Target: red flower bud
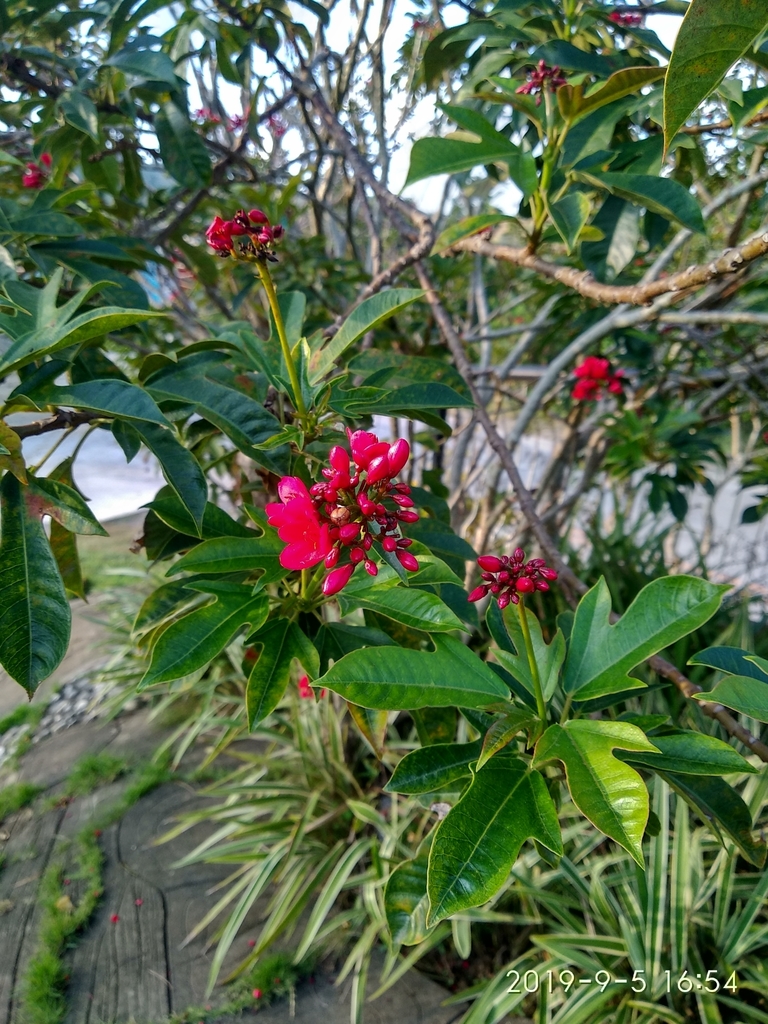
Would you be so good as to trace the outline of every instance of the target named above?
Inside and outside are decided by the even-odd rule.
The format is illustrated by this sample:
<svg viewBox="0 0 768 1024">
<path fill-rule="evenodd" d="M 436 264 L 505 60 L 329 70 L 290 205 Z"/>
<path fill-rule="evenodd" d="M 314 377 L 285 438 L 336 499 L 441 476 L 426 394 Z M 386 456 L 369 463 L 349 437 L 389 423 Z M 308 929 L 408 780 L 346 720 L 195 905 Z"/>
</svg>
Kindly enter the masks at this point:
<svg viewBox="0 0 768 1024">
<path fill-rule="evenodd" d="M 405 550 L 401 549 L 397 551 L 397 557 L 403 567 L 408 571 L 416 572 L 419 568 L 419 563 L 415 556 Z"/>
<path fill-rule="evenodd" d="M 410 447 L 407 440 L 401 438 L 391 445 L 388 450 L 388 459 L 390 470 L 390 475 L 394 477 L 400 472 L 407 462 L 410 456 Z"/>
<path fill-rule="evenodd" d="M 52 158 L 51 153 L 45 152 L 40 155 L 40 161 L 46 169 L 50 169 L 52 165 Z"/>
<path fill-rule="evenodd" d="M 355 568 L 354 564 L 348 564 L 335 569 L 328 574 L 324 580 L 322 586 L 322 591 L 325 596 L 333 596 L 344 588 L 349 581 Z"/>
<path fill-rule="evenodd" d="M 387 456 L 384 454 L 373 458 L 368 464 L 367 473 L 367 482 L 369 485 L 391 476 Z"/>
<path fill-rule="evenodd" d="M 471 592 L 468 597 L 468 602 L 475 602 L 480 600 L 485 597 L 488 592 L 488 586 L 480 585 Z"/>
<path fill-rule="evenodd" d="M 502 562 L 498 557 L 491 555 L 482 555 L 477 560 L 478 565 L 483 569 L 490 572 L 499 572 L 502 568 Z"/>
<path fill-rule="evenodd" d="M 513 555 L 513 560 L 517 562 L 522 562 L 525 558 L 525 551 L 519 547 L 514 550 Z"/>
<path fill-rule="evenodd" d="M 348 452 L 341 446 L 337 445 L 331 448 L 329 455 L 329 461 L 334 470 L 340 473 L 348 473 L 350 466 L 350 460 Z"/>
<path fill-rule="evenodd" d="M 417 512 L 407 509 L 397 511 L 396 515 L 398 520 L 407 523 L 416 523 L 420 518 Z"/>
<path fill-rule="evenodd" d="M 532 593 L 535 589 L 535 582 L 529 577 L 522 576 L 515 582 L 516 590 L 520 593 Z"/>
<path fill-rule="evenodd" d="M 357 540 L 360 530 L 360 523 L 350 523 L 340 527 L 339 534 L 342 543 L 349 544 Z"/>
<path fill-rule="evenodd" d="M 507 592 L 500 594 L 497 599 L 497 603 L 500 610 L 502 610 L 508 606 L 511 600 L 514 600 L 514 603 L 518 603 L 518 600 Z"/>
<path fill-rule="evenodd" d="M 325 558 L 324 561 L 325 567 L 331 569 L 336 565 L 340 556 L 340 551 L 338 547 L 334 547 Z"/>
<path fill-rule="evenodd" d="M 355 564 L 359 564 L 365 557 L 365 550 L 361 547 L 357 546 L 352 548 L 350 552 L 350 557 L 351 561 Z"/>
<path fill-rule="evenodd" d="M 386 536 L 382 538 L 381 544 L 384 550 L 390 553 L 397 549 L 397 541 L 395 537 L 390 536 Z"/>
<path fill-rule="evenodd" d="M 366 559 L 364 565 L 366 572 L 373 577 L 377 576 L 378 572 L 378 568 L 376 564 L 370 559 Z"/>
<path fill-rule="evenodd" d="M 258 209 L 253 209 L 248 212 L 248 218 L 254 223 L 258 225 L 265 225 L 269 223 L 269 219 L 264 212 Z"/>
<path fill-rule="evenodd" d="M 391 496 L 393 502 L 402 508 L 410 508 L 414 507 L 414 501 L 409 497 L 405 495 L 396 494 Z"/>
</svg>

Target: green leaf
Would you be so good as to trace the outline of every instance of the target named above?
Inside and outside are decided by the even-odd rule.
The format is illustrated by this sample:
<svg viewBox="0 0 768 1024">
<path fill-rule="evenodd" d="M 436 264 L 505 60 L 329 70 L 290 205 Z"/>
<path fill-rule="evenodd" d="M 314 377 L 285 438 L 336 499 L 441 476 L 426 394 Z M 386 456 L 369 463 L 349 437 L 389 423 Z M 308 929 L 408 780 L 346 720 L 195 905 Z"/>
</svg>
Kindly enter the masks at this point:
<svg viewBox="0 0 768 1024">
<path fill-rule="evenodd" d="M 595 827 L 627 850 L 642 868 L 644 864 L 641 842 L 648 818 L 649 800 L 647 788 L 639 774 L 616 758 L 613 753 L 614 749 L 653 752 L 657 750 L 641 730 L 629 723 L 573 719 L 562 725 L 551 725 L 537 743 L 532 767 L 536 767 L 554 759 L 561 761 L 565 767 L 568 785 L 574 803 Z"/>
<path fill-rule="evenodd" d="M 30 511 L 37 516 L 48 515 L 66 529 L 78 534 L 108 536 L 107 530 L 103 528 L 79 493 L 72 487 L 56 479 L 32 477 L 30 474 L 26 500 Z"/>
<path fill-rule="evenodd" d="M 564 690 L 581 701 L 646 685 L 626 674 L 640 663 L 699 627 L 718 610 L 726 586 L 717 586 L 689 575 L 656 579 L 642 589 L 616 625 L 610 626 L 611 602 L 609 590 L 603 578 L 581 599 L 576 611 L 565 669 Z"/>
<path fill-rule="evenodd" d="M 198 526 L 176 494 L 167 493 L 167 488 L 166 493 L 160 492 L 160 495 L 147 505 L 161 520 L 173 530 L 191 537 L 201 536 L 204 540 L 219 537 L 241 537 L 250 538 L 254 536 L 253 530 L 235 520 L 222 509 L 211 502 L 206 502 L 202 523 L 202 529 L 198 532 Z M 263 529 L 260 523 L 258 528 Z"/>
<path fill-rule="evenodd" d="M 581 248 L 581 256 L 588 269 L 600 280 L 609 281 L 622 272 L 635 256 L 640 235 L 640 212 L 638 208 L 614 196 L 609 196 L 602 206 L 593 220 L 591 227 L 603 232 L 603 238 L 593 241 L 583 241 Z"/>
<path fill-rule="evenodd" d="M 768 24 L 768 12 L 763 4 L 749 0 L 692 0 L 681 24 L 667 70 L 664 89 L 664 137 L 667 148 L 688 117 L 719 83 L 728 71 L 748 49 L 750 45 Z"/>
<path fill-rule="evenodd" d="M 451 915 L 482 904 L 491 898 L 505 881 L 525 839 L 532 838 L 557 855 L 562 855 L 562 844 L 557 813 L 542 775 L 529 770 L 525 762 L 511 753 L 503 752 L 495 757 L 483 770 L 475 775 L 471 785 L 438 827 L 429 858 L 428 889 L 430 904 L 428 922 L 431 926 Z"/>
<path fill-rule="evenodd" d="M 90 137 L 95 143 L 99 143 L 99 128 L 97 107 L 87 96 L 81 92 L 73 90 L 68 96 L 59 99 L 59 107 L 67 122 L 79 131 Z"/>
<path fill-rule="evenodd" d="M 157 457 L 165 478 L 189 513 L 199 535 L 207 501 L 207 483 L 201 467 L 192 453 L 178 441 L 172 432 L 152 423 L 136 422 L 134 427 L 145 445 Z"/>
<path fill-rule="evenodd" d="M 768 682 L 768 669 L 762 671 L 753 653 L 739 648 L 714 646 L 705 649 L 689 659 L 688 664 L 693 665 L 704 665 L 730 674 L 750 677 L 764 683 Z M 706 695 L 702 695 L 702 699 L 706 699 Z"/>
<path fill-rule="evenodd" d="M 206 574 L 242 572 L 252 573 L 260 569 L 265 571 L 259 577 L 257 586 L 259 590 L 269 583 L 283 578 L 290 571 L 279 564 L 279 556 L 285 546 L 273 529 L 267 529 L 262 537 L 254 535 L 250 537 L 235 536 L 214 538 L 197 545 L 169 568 L 166 575 L 174 575 L 183 571 Z"/>
<path fill-rule="evenodd" d="M 383 586 L 372 586 L 359 590 L 351 590 L 347 587 L 339 596 L 339 602 L 344 614 L 357 607 L 365 608 L 381 614 L 412 628 L 430 632 L 443 632 L 456 629 L 464 630 L 463 623 L 436 594 L 397 586 L 385 585 Z"/>
<path fill-rule="evenodd" d="M 184 113 L 174 103 L 167 103 L 155 114 L 154 127 L 162 160 L 167 173 L 181 185 L 190 188 L 200 188 L 210 184 L 212 172 L 210 158 L 205 144 Z"/>
<path fill-rule="evenodd" d="M 572 126 L 594 111 L 625 96 L 636 93 L 643 86 L 663 78 L 666 70 L 662 67 L 642 66 L 623 69 L 615 73 L 585 96 L 583 85 L 560 87 L 557 94 L 558 101 L 563 118 Z"/>
<path fill-rule="evenodd" d="M 565 243 L 568 253 L 572 252 L 586 223 L 592 211 L 592 205 L 585 193 L 573 191 L 562 199 L 550 205 L 549 210 L 554 224 L 558 232 Z"/>
<path fill-rule="evenodd" d="M 277 618 L 270 621 L 248 637 L 248 644 L 260 648 L 260 654 L 249 676 L 245 695 L 249 729 L 252 729 L 272 712 L 282 698 L 290 678 L 293 660 L 297 659 L 302 663 L 310 678 L 314 678 L 319 671 L 319 658 L 315 648 L 296 624 L 285 618 Z"/>
<path fill-rule="evenodd" d="M 436 652 L 430 653 L 395 647 L 367 648 L 351 652 L 334 665 L 317 683 L 338 693 L 345 699 L 363 707 L 394 710 L 457 705 L 467 707 L 486 707 L 508 698 L 509 692 L 506 686 L 476 655 L 452 637 L 438 635 L 433 638 Z"/>
<path fill-rule="evenodd" d="M 398 764 L 392 776 L 385 787 L 385 791 L 407 794 L 427 793 L 444 789 L 451 783 L 470 775 L 469 765 L 478 760 L 481 749 L 481 740 L 468 743 L 439 743 L 415 749 L 404 756 Z"/>
<path fill-rule="evenodd" d="M 349 712 L 358 729 L 370 745 L 377 757 L 381 760 L 383 755 L 388 726 L 389 715 L 387 711 L 369 709 L 347 702 Z"/>
<path fill-rule="evenodd" d="M 427 138 L 418 140 L 413 144 L 406 186 L 439 174 L 452 174 L 470 170 L 476 166 L 499 162 L 505 163 L 509 169 L 510 176 L 526 197 L 532 194 L 537 184 L 535 161 L 532 155 L 510 142 L 508 138 L 499 132 L 478 112 L 457 106 L 445 106 L 443 111 L 464 130 L 477 136 L 478 141 L 446 138 Z"/>
<path fill-rule="evenodd" d="M 86 599 L 85 588 L 77 546 L 76 536 L 53 519 L 50 525 L 49 543 L 67 593 L 84 600 Z"/>
<path fill-rule="evenodd" d="M 480 771 L 487 762 L 525 728 L 537 719 L 530 711 L 518 708 L 512 708 L 494 721 L 483 738 L 481 754 L 477 762 L 476 771 Z"/>
<path fill-rule="evenodd" d="M 574 177 L 578 180 L 605 189 L 614 195 L 678 223 L 694 232 L 705 233 L 705 229 L 701 210 L 694 196 L 682 185 L 674 179 L 644 174 L 574 171 Z"/>
<path fill-rule="evenodd" d="M 761 868 L 766 861 L 766 846 L 764 840 L 755 840 L 752 830 L 752 817 L 747 805 L 737 791 L 720 778 L 659 772 L 660 776 L 696 811 L 722 842 L 722 833 L 731 838 L 749 862 Z"/>
<path fill-rule="evenodd" d="M 415 858 L 402 862 L 390 875 L 384 890 L 384 905 L 388 928 L 394 945 L 415 945 L 423 941 L 430 931 L 426 924 L 429 902 L 427 894 L 427 881 L 429 858 L 434 832 L 431 832 L 420 845 Z"/>
<path fill-rule="evenodd" d="M 78 344 L 165 314 L 155 311 L 103 306 L 75 316 L 76 310 L 95 292 L 93 287 L 83 289 L 61 306 L 57 307 L 55 301 L 61 284 L 63 269 L 58 269 L 44 288 L 37 288 L 20 281 L 2 281 L 3 289 L 11 306 L 15 307 L 15 315 L 0 314 L 0 329 L 13 340 L 0 357 L 0 376 L 5 376 L 32 362 L 61 349 Z"/>
<path fill-rule="evenodd" d="M 337 359 L 352 345 L 369 331 L 374 329 L 386 320 L 424 295 L 422 289 L 394 288 L 379 292 L 363 301 L 347 318 L 334 336 L 313 358 L 311 367 L 310 382 L 315 385 L 330 372 Z"/>
<path fill-rule="evenodd" d="M 21 684 L 31 697 L 40 682 L 52 673 L 65 655 L 70 637 L 71 616 L 69 604 L 58 568 L 40 519 L 29 507 L 26 493 L 13 474 L 7 472 L 0 483 L 0 513 L 2 525 L 2 537 L 0 543 L 0 662 L 11 677 Z"/>
<path fill-rule="evenodd" d="M 698 775 L 721 775 L 737 772 L 754 774 L 757 770 L 728 743 L 706 734 L 683 730 L 654 736 L 651 740 L 660 753 L 643 752 L 621 753 L 617 756 L 622 760 L 666 771 Z M 768 697 L 768 686 L 765 693 Z"/>
<path fill-rule="evenodd" d="M 0 456 L 0 471 L 7 470 L 12 473 L 24 484 L 27 479 L 26 467 L 22 451 L 22 444 L 20 436 L 2 420 L 0 420 L 0 443 L 5 450 Z"/>
<path fill-rule="evenodd" d="M 550 698 L 556 689 L 566 650 L 565 638 L 558 628 L 550 644 L 546 644 L 543 638 L 541 625 L 537 617 L 528 607 L 524 609 L 529 628 L 543 693 L 546 699 Z M 535 689 L 526 652 L 525 643 L 519 617 L 518 606 L 508 606 L 503 613 L 504 624 L 518 654 L 514 655 L 504 650 L 494 650 L 494 655 L 502 666 L 533 695 Z"/>
<path fill-rule="evenodd" d="M 325 672 L 329 665 L 329 660 L 338 661 L 347 654 L 355 650 L 368 646 L 395 646 L 395 641 L 381 630 L 373 628 L 355 626 L 345 623 L 326 622 L 320 628 L 313 642 L 319 654 L 322 668 Z"/>
<path fill-rule="evenodd" d="M 728 103 L 728 109 L 733 125 L 734 133 L 742 127 L 753 117 L 764 109 L 768 102 L 768 87 L 762 87 L 744 91 L 741 105 L 733 102 Z"/>
<path fill-rule="evenodd" d="M 39 406 L 43 405 L 91 410 L 130 421 L 137 420 L 170 426 L 152 398 L 140 387 L 118 379 L 104 379 L 58 386 L 50 381 L 36 387 L 30 387 L 23 383 L 13 392 L 13 396 L 24 395 Z"/>
<path fill-rule="evenodd" d="M 731 676 L 718 683 L 712 691 L 693 694 L 694 698 L 703 701 L 718 703 L 763 722 L 768 722 L 768 675 L 759 682 L 752 677 L 742 676 Z"/>
<path fill-rule="evenodd" d="M 252 597 L 250 588 L 234 585 L 213 594 L 213 601 L 190 612 L 174 622 L 161 633 L 153 649 L 151 663 L 139 684 L 139 690 L 156 683 L 180 679 L 204 667 L 226 647 L 246 624 L 257 627 L 266 620 L 269 604 L 265 596 Z"/>
<path fill-rule="evenodd" d="M 507 215 L 490 213 L 488 214 L 480 214 L 463 218 L 442 231 L 436 240 L 430 255 L 434 256 L 450 248 L 463 238 L 469 237 L 495 225 L 512 219 Z"/>
<path fill-rule="evenodd" d="M 148 50 L 125 49 L 119 52 L 104 62 L 142 80 L 162 82 L 170 86 L 172 90 L 177 90 L 181 83 L 176 73 L 173 62 L 167 54 Z"/>
</svg>

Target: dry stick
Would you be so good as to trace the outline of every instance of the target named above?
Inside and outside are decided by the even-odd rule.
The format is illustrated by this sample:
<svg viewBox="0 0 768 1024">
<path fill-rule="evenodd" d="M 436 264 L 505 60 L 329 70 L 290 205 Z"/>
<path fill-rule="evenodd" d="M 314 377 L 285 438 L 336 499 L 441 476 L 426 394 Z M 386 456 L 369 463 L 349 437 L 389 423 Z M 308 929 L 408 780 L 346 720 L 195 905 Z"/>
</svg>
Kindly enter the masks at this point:
<svg viewBox="0 0 768 1024">
<path fill-rule="evenodd" d="M 21 439 L 39 435 L 57 430 L 74 428 L 104 418 L 104 413 L 85 412 L 75 412 L 64 410 L 58 410 L 53 416 L 45 420 L 35 421 L 27 424 L 17 425 L 7 424 Z"/>
<path fill-rule="evenodd" d="M 453 356 L 457 368 L 466 381 L 476 406 L 475 415 L 485 431 L 489 443 L 498 456 L 516 493 L 522 511 L 547 558 L 557 569 L 566 597 L 572 605 L 576 604 L 575 594 L 584 594 L 588 589 L 563 560 L 552 538 L 538 515 L 534 498 L 524 485 L 512 454 L 487 413 L 475 384 L 471 366 L 449 316 L 438 296 L 423 264 L 417 263 L 415 268 L 437 323 Z M 718 721 L 729 734 L 740 741 L 763 761 L 768 763 L 768 747 L 733 718 L 723 705 L 696 701 L 704 714 Z M 691 681 L 666 659 L 656 655 L 648 660 L 649 666 L 658 674 L 672 681 L 688 699 L 703 689 Z M 612 614 L 611 621 L 618 621 L 619 616 Z"/>
<path fill-rule="evenodd" d="M 528 249 L 488 242 L 475 236 L 458 241 L 451 249 L 455 252 L 471 252 L 532 270 L 545 278 L 555 280 L 584 296 L 605 305 L 628 304 L 637 306 L 646 305 L 659 296 L 701 286 L 725 275 L 733 273 L 768 253 L 768 233 L 763 233 L 738 247 L 726 251 L 708 263 L 691 267 L 662 279 L 625 286 L 606 285 L 599 282 L 587 271 L 581 271 L 544 260 Z"/>
</svg>

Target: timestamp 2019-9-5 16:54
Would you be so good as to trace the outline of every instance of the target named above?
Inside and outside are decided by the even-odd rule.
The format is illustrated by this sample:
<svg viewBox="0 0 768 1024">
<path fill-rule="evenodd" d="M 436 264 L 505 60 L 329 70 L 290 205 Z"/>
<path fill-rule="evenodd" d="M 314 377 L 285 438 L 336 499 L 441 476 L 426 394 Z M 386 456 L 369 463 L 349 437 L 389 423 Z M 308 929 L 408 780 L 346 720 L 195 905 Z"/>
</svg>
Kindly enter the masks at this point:
<svg viewBox="0 0 768 1024">
<path fill-rule="evenodd" d="M 541 972 L 534 970 L 523 972 L 509 970 L 506 976 L 512 980 L 507 992 L 512 993 L 526 992 L 533 994 L 545 988 L 550 995 L 559 987 L 566 993 L 586 987 L 597 987 L 603 992 L 610 986 L 625 987 L 638 995 L 651 989 L 656 990 L 658 985 L 649 985 L 645 971 L 639 970 L 624 974 L 614 974 L 606 970 L 599 970 L 591 975 L 578 975 L 568 967 Z M 699 992 L 715 993 L 723 989 L 735 994 L 739 988 L 736 972 L 723 979 L 717 970 L 711 969 L 702 974 L 691 973 L 686 970 L 676 973 L 666 969 L 661 975 L 666 993 L 678 992 L 683 994 Z"/>
</svg>

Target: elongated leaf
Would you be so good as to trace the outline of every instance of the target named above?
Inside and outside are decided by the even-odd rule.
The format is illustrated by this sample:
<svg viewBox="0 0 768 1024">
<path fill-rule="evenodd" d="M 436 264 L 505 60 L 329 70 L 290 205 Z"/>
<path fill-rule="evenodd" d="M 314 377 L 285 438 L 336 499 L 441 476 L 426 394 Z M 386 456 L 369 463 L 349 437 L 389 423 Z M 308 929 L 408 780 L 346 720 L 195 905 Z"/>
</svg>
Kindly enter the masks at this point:
<svg viewBox="0 0 768 1024">
<path fill-rule="evenodd" d="M 22 444 L 20 436 L 2 420 L 0 420 L 0 444 L 4 450 L 0 456 L 0 471 L 7 470 L 14 474 L 18 480 L 25 484 L 27 477 L 25 463 L 22 451 Z"/>
<path fill-rule="evenodd" d="M 250 537 L 238 536 L 216 537 L 197 545 L 169 568 L 166 575 L 171 576 L 183 571 L 206 574 L 241 572 L 254 573 L 258 570 L 264 570 L 257 582 L 259 590 L 271 582 L 283 578 L 289 571 L 279 564 L 279 555 L 285 545 L 279 539 L 275 531 L 268 528 L 260 538 L 252 531 Z"/>
<path fill-rule="evenodd" d="M 24 394 L 39 406 L 69 407 L 100 412 L 129 421 L 138 420 L 169 426 L 168 421 L 146 391 L 128 382 L 116 379 L 105 379 L 60 386 L 50 383 L 33 389 L 25 388 L 24 384 L 20 385 L 13 394 Z"/>
<path fill-rule="evenodd" d="M 367 608 L 412 628 L 432 632 L 441 632 L 464 628 L 462 622 L 438 596 L 429 592 L 400 587 L 386 586 L 382 587 L 372 586 L 360 591 L 344 591 L 339 599 L 344 613 L 355 607 Z"/>
<path fill-rule="evenodd" d="M 248 643 L 260 649 L 260 653 L 248 680 L 246 690 L 246 704 L 249 728 L 252 729 L 272 712 L 282 698 L 289 681 L 293 660 L 298 659 L 313 679 L 319 671 L 319 659 L 316 650 L 297 625 L 286 618 L 276 618 L 264 625 L 248 638 Z"/>
<path fill-rule="evenodd" d="M 99 143 L 99 126 L 97 109 L 92 100 L 81 92 L 74 90 L 66 97 L 59 100 L 59 107 L 66 121 L 75 128 L 90 137 L 95 143 Z"/>
<path fill-rule="evenodd" d="M 188 511 L 176 494 L 165 492 L 146 505 L 159 519 L 173 530 L 191 537 L 198 537 L 198 527 Z M 234 519 L 212 502 L 207 502 L 205 506 L 200 534 L 204 540 L 220 537 L 241 537 L 250 538 L 254 536 L 253 530 Z"/>
<path fill-rule="evenodd" d="M 64 657 L 69 641 L 71 621 L 70 608 L 60 574 L 39 516 L 28 505 L 26 493 L 13 474 L 7 472 L 0 483 L 0 511 L 2 522 L 2 538 L 0 542 L 0 662 L 10 676 L 20 683 L 31 697 L 40 682 L 52 673 Z"/>
<path fill-rule="evenodd" d="M 65 588 L 69 594 L 84 600 L 86 596 L 85 588 L 77 546 L 76 536 L 53 519 L 50 525 L 49 542 Z"/>
<path fill-rule="evenodd" d="M 317 683 L 338 693 L 345 699 L 364 707 L 393 710 L 444 706 L 485 707 L 508 698 L 509 691 L 500 679 L 472 652 L 454 638 L 439 635 L 433 638 L 436 652 L 430 653 L 394 647 L 368 648 L 351 652 L 334 665 Z"/>
<path fill-rule="evenodd" d="M 263 624 L 268 612 L 268 599 L 262 596 L 252 598 L 250 588 L 233 586 L 215 593 L 212 602 L 194 610 L 171 624 L 159 637 L 153 650 L 151 663 L 139 685 L 140 689 L 152 684 L 182 678 L 205 666 L 229 644 L 240 630 L 248 623 L 253 627 Z"/>
<path fill-rule="evenodd" d="M 369 331 L 374 329 L 390 317 L 424 295 L 421 289 L 393 288 L 378 293 L 366 299 L 349 315 L 332 339 L 320 350 L 312 361 L 311 375 L 310 379 L 313 384 L 319 382 L 332 368 L 337 359 L 352 345 Z"/>
<path fill-rule="evenodd" d="M 383 757 L 385 743 L 387 732 L 389 715 L 387 711 L 369 709 L 347 702 L 347 708 L 357 728 L 368 742 L 379 760 Z"/>
<path fill-rule="evenodd" d="M 688 665 L 704 665 L 730 674 L 749 677 L 768 684 L 768 669 L 764 672 L 754 659 L 754 655 L 749 651 L 732 647 L 710 647 L 698 653 L 689 659 Z"/>
<path fill-rule="evenodd" d="M 47 478 L 34 477 L 30 475 L 26 500 L 31 512 L 37 515 L 48 515 L 67 530 L 78 534 L 107 536 L 108 532 L 98 521 L 87 504 L 74 488 L 58 480 Z"/>
<path fill-rule="evenodd" d="M 432 926 L 450 915 L 484 903 L 491 898 L 504 882 L 525 840 L 532 837 L 558 856 L 563 852 L 557 813 L 542 776 L 529 768 L 523 760 L 505 752 L 498 755 L 475 776 L 469 788 L 440 824 L 433 842 L 429 860 L 428 889 L 430 904 L 428 924 Z"/>
<path fill-rule="evenodd" d="M 212 170 L 210 158 L 205 144 L 185 115 L 174 103 L 167 103 L 155 116 L 154 125 L 162 160 L 166 170 L 179 184 L 191 188 L 203 187 L 210 183 Z"/>
<path fill-rule="evenodd" d="M 384 904 L 387 923 L 393 943 L 397 945 L 415 945 L 423 941 L 431 930 L 427 926 L 426 921 L 429 904 L 427 893 L 427 881 L 429 858 L 434 832 L 431 832 L 422 842 L 415 857 L 400 864 L 390 875 L 384 890 Z"/>
<path fill-rule="evenodd" d="M 492 756 L 508 744 L 511 740 L 536 719 L 532 712 L 519 708 L 512 708 L 494 721 L 483 738 L 481 754 L 477 762 L 476 771 L 480 770 Z"/>
<path fill-rule="evenodd" d="M 679 30 L 667 70 L 664 91 L 664 129 L 665 145 L 669 146 L 676 133 L 688 117 L 719 83 L 731 66 L 737 62 L 768 23 L 768 12 L 763 4 L 749 0 L 692 0 Z"/>
<path fill-rule="evenodd" d="M 319 653 L 322 670 L 327 671 L 330 660 L 337 661 L 352 651 L 369 646 L 395 646 L 395 641 L 381 630 L 373 628 L 353 626 L 346 623 L 335 623 L 329 622 L 322 625 L 314 639 L 314 644 Z"/>
<path fill-rule="evenodd" d="M 643 86 L 663 78 L 666 70 L 662 67 L 641 66 L 623 69 L 612 74 L 606 81 L 590 91 L 589 95 L 584 95 L 585 89 L 583 85 L 560 87 L 557 96 L 561 112 L 565 120 L 572 126 L 594 111 L 614 101 L 636 92 Z"/>
<path fill-rule="evenodd" d="M 487 214 L 479 214 L 463 218 L 459 222 L 448 227 L 441 232 L 434 244 L 431 255 L 439 254 L 454 245 L 460 240 L 478 233 L 505 221 L 510 221 L 509 215 L 489 213 Z"/>
<path fill-rule="evenodd" d="M 644 686 L 640 680 L 630 678 L 627 674 L 634 667 L 706 622 L 718 609 L 725 587 L 713 585 L 703 580 L 687 576 L 656 579 L 642 589 L 618 623 L 610 625 L 610 594 L 603 578 L 581 600 L 576 611 L 565 668 L 564 689 L 580 701 Z"/>
<path fill-rule="evenodd" d="M 680 731 L 653 737 L 652 741 L 660 753 L 643 752 L 620 752 L 617 756 L 622 760 L 654 768 L 683 774 L 706 775 L 721 775 L 737 772 L 756 773 L 756 769 L 731 746 L 715 737 L 690 731 Z"/>
<path fill-rule="evenodd" d="M 595 172 L 577 171 L 574 176 L 580 180 L 607 190 L 612 194 L 676 222 L 694 232 L 704 233 L 705 229 L 700 207 L 691 193 L 676 180 L 652 175 L 610 172 Z"/>
<path fill-rule="evenodd" d="M 400 761 L 385 788 L 386 791 L 408 794 L 418 794 L 440 790 L 459 779 L 470 775 L 470 765 L 478 759 L 481 749 L 481 740 L 469 743 L 457 744 L 441 743 L 419 748 L 406 754 Z"/>
<path fill-rule="evenodd" d="M 105 61 L 106 64 L 116 67 L 125 72 L 142 80 L 163 82 L 173 89 L 177 89 L 180 83 L 172 59 L 166 54 L 145 49 L 139 50 L 129 48 L 118 52 Z"/>
<path fill-rule="evenodd" d="M 447 138 L 428 138 L 417 140 L 413 146 L 406 185 L 439 174 L 451 174 L 469 170 L 477 166 L 497 162 L 505 163 L 508 167 L 510 176 L 526 197 L 535 190 L 537 183 L 535 162 L 531 154 L 510 142 L 508 138 L 499 132 L 478 112 L 467 108 L 455 106 L 444 106 L 444 110 L 460 128 L 477 136 L 478 142 Z"/>
<path fill-rule="evenodd" d="M 573 719 L 562 725 L 551 725 L 537 743 L 533 764 L 534 768 L 554 759 L 560 760 L 565 767 L 569 789 L 574 803 L 597 828 L 628 850 L 640 866 L 644 866 L 641 842 L 648 818 L 649 800 L 645 784 L 637 772 L 617 759 L 612 752 L 616 749 L 653 752 L 657 750 L 641 730 L 627 723 Z"/>
<path fill-rule="evenodd" d="M 557 202 L 551 204 L 550 213 L 554 224 L 558 232 L 565 243 L 568 253 L 572 252 L 585 225 L 592 211 L 592 205 L 585 194 L 573 191 Z"/>
<path fill-rule="evenodd" d="M 762 867 L 766 859 L 766 842 L 754 838 L 752 828 L 752 817 L 746 804 L 737 791 L 720 778 L 679 774 L 669 772 L 659 773 L 680 796 L 695 810 L 722 841 L 722 832 L 733 840 L 747 860 L 758 867 Z"/>
<path fill-rule="evenodd" d="M 768 675 L 760 682 L 748 676 L 730 676 L 719 683 L 712 691 L 694 694 L 695 698 L 704 701 L 718 703 L 747 715 L 761 722 L 768 722 Z"/>
<path fill-rule="evenodd" d="M 201 529 L 207 502 L 207 482 L 200 466 L 193 454 L 177 440 L 173 433 L 153 423 L 137 422 L 133 426 L 146 446 L 157 457 L 166 480 L 173 489 L 193 520 L 198 536 Z"/>
<path fill-rule="evenodd" d="M 558 684 L 560 670 L 565 657 L 566 648 L 564 636 L 561 631 L 557 630 L 550 644 L 545 643 L 538 617 L 529 609 L 525 608 L 526 619 L 528 624 L 543 692 L 546 699 L 552 696 Z M 535 691 L 534 683 L 529 664 L 518 610 L 519 606 L 508 606 L 503 613 L 503 620 L 512 641 L 518 653 L 514 655 L 504 650 L 494 651 L 494 655 L 498 660 L 532 695 Z"/>
</svg>

